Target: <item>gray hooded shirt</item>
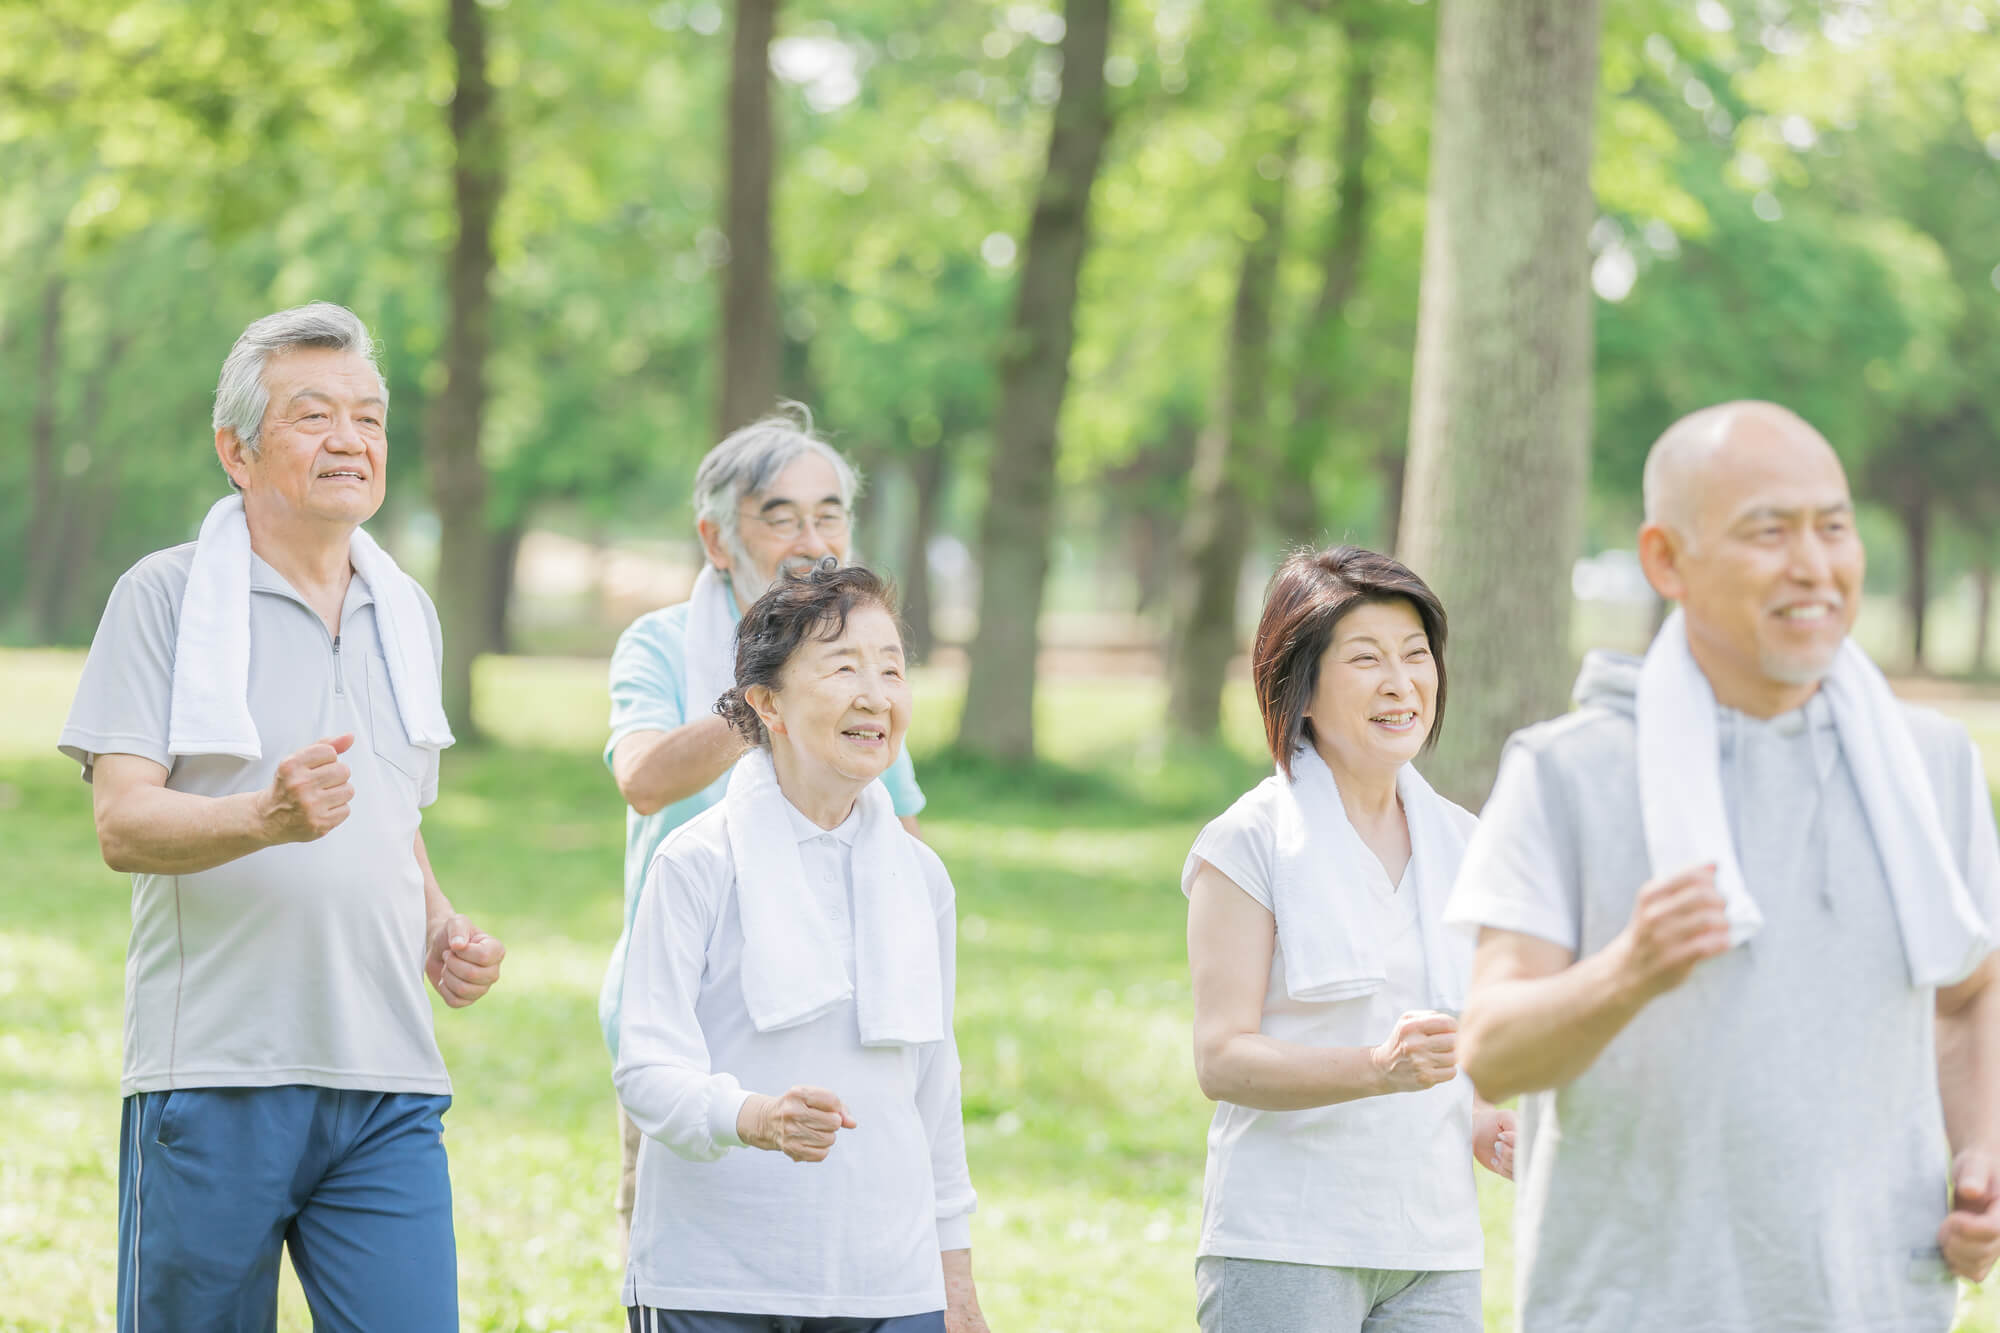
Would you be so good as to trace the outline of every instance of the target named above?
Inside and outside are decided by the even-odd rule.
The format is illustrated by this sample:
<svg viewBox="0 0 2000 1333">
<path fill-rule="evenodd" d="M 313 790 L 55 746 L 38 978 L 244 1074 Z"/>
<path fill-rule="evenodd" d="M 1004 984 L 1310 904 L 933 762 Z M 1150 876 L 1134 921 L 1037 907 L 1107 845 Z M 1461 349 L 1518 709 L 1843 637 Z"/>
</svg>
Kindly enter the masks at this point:
<svg viewBox="0 0 2000 1333">
<path fill-rule="evenodd" d="M 1523 1331 L 1753 1333 L 1948 1329 L 1956 1295 L 1935 1246 L 1947 1205 L 1949 1161 L 1935 1055 L 1935 991 L 1911 983 L 1887 880 L 1824 698 L 1767 721 L 1720 709 L 1721 783 L 1746 884 L 1766 920 L 1761 931 L 1646 1007 L 1573 1083 L 1524 1098 L 1517 1169 L 1517 1299 Z M 1457 882 L 1446 920 L 1535 935 L 1583 956 L 1604 949 L 1628 924 L 1639 887 L 1654 876 L 1645 847 L 1635 759 L 1636 658 L 1592 653 L 1576 686 L 1579 711 L 1514 735 Z M 1988 921 L 2000 920 L 2000 850 L 1976 752 L 1960 726 L 1926 709 L 1905 708 L 1970 893 Z"/>
</svg>

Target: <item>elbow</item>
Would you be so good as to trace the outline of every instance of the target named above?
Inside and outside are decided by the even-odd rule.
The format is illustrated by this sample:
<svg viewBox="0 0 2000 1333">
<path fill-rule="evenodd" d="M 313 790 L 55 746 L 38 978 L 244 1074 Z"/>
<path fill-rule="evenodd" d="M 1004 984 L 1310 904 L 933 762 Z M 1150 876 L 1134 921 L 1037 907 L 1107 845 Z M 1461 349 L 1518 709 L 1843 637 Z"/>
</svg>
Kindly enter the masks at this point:
<svg viewBox="0 0 2000 1333">
<path fill-rule="evenodd" d="M 1194 1051 L 1194 1065 L 1198 1085 L 1202 1093 L 1208 1100 L 1218 1102 L 1226 1100 L 1230 1089 L 1223 1075 L 1224 1055 L 1224 1044 L 1197 1041 Z"/>
<path fill-rule="evenodd" d="M 99 824 L 98 839 L 100 854 L 106 866 L 114 872 L 122 874 L 137 873 L 142 869 L 136 862 L 133 851 L 126 841 L 120 837 L 116 829 Z"/>
<path fill-rule="evenodd" d="M 621 794 L 630 808 L 642 817 L 656 814 L 666 803 L 657 792 L 644 789 L 620 774 L 616 779 Z"/>
<path fill-rule="evenodd" d="M 1470 1023 L 1459 1031 L 1459 1069 L 1471 1082 L 1476 1093 L 1488 1103 L 1496 1105 L 1526 1090 L 1511 1085 L 1504 1076 L 1505 1071 L 1497 1067 L 1491 1043 L 1478 1025 Z"/>
</svg>

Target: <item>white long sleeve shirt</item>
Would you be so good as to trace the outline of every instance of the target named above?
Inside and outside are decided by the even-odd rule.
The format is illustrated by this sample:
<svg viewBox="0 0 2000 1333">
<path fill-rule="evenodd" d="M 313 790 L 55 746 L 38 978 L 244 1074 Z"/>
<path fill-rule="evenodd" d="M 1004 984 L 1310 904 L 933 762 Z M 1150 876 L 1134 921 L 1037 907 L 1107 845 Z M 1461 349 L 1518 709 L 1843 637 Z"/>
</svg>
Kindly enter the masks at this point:
<svg viewBox="0 0 2000 1333">
<path fill-rule="evenodd" d="M 945 1308 L 940 1251 L 968 1248 L 975 1197 L 964 1156 L 958 1059 L 951 1028 L 955 965 L 955 893 L 942 863 L 928 847 L 917 845 L 936 919 L 947 1039 L 918 1046 L 863 1047 L 853 1000 L 814 1020 L 770 1033 L 757 1032 L 743 1000 L 740 970 L 744 945 L 724 805 L 708 810 L 669 836 L 647 871 L 627 957 L 615 1082 L 625 1110 L 644 1134 L 623 1303 L 657 1308 L 812 1317 L 892 1318 Z M 777 1152 L 744 1150 L 736 1131 L 737 1114 L 751 1092 L 777 1096 L 800 1084 L 826 1088 L 840 1097 L 858 1126 L 841 1132 L 824 1162 L 798 1163 Z M 797 838 L 811 900 L 798 909 L 821 913 L 853 977 L 852 860 L 858 813 L 835 831 L 822 830 L 788 805 L 789 835 Z"/>
</svg>

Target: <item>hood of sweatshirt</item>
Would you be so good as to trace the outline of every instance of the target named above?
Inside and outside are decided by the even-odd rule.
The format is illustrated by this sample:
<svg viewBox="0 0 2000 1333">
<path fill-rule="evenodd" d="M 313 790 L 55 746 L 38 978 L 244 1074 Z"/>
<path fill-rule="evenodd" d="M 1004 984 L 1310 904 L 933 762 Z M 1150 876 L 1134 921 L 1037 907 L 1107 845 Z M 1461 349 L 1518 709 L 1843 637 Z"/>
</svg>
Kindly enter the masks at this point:
<svg viewBox="0 0 2000 1333">
<path fill-rule="evenodd" d="M 1585 655 L 1579 675 L 1573 687 L 1572 696 L 1578 706 L 1603 708 L 1628 717 L 1636 716 L 1636 696 L 1642 658 L 1629 654 L 1594 649 Z"/>
</svg>

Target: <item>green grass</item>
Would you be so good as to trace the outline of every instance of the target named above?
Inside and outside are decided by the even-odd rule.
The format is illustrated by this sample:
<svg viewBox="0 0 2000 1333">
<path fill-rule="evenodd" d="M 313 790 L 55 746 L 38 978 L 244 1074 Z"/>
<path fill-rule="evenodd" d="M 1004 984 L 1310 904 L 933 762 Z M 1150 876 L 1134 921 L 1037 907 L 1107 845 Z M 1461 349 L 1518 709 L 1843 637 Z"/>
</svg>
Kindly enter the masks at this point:
<svg viewBox="0 0 2000 1333">
<path fill-rule="evenodd" d="M 1261 775 L 1254 718 L 1240 686 L 1228 698 L 1229 745 L 1200 754 L 1172 753 L 1156 734 L 1163 693 L 1152 681 L 1062 681 L 1046 691 L 1039 727 L 1048 761 L 1029 774 L 937 758 L 958 709 L 952 682 L 921 677 L 914 747 L 931 805 L 922 820 L 958 884 L 961 925 L 959 1012 L 968 1149 L 982 1201 L 973 1230 L 982 1299 L 999 1333 L 1189 1329 L 1207 1108 L 1192 1079 L 1179 866 L 1198 826 Z M 426 839 L 449 894 L 510 946 L 505 983 L 472 1010 L 437 1014 L 458 1100 L 448 1119 L 466 1329 L 608 1329 L 619 1322 L 610 1202 L 616 1165 L 612 1096 L 594 1014 L 598 980 L 619 921 L 622 808 L 598 757 L 604 710 L 601 662 L 511 659 L 487 664 L 480 689 L 498 745 L 448 756 L 441 799 L 426 817 Z M 50 748 L 74 684 L 75 654 L 0 654 L 0 846 L 10 870 L 0 912 L 0 1330 L 109 1327 L 114 1266 L 117 1087 L 128 891 L 97 859 L 85 788 Z M 1483 1176 L 1489 1328 L 1510 1324 L 1509 1186 Z M 2000 773 L 2000 707 L 1968 703 L 1964 710 Z M 2000 1331 L 1993 1301 L 1971 1304 L 1964 1330 Z M 308 1328 L 303 1302 L 288 1282 L 281 1327 Z"/>
</svg>

